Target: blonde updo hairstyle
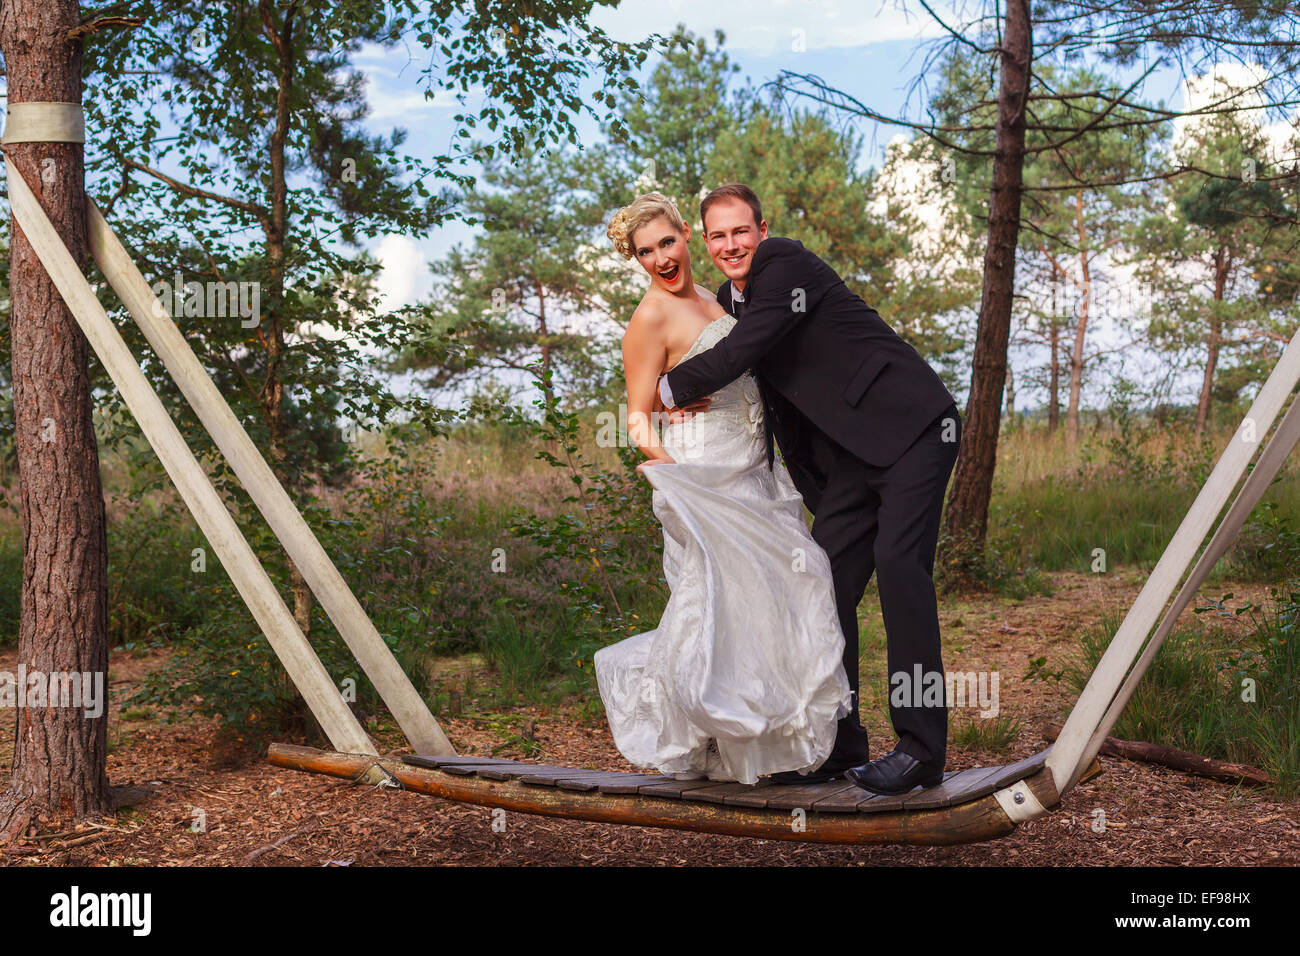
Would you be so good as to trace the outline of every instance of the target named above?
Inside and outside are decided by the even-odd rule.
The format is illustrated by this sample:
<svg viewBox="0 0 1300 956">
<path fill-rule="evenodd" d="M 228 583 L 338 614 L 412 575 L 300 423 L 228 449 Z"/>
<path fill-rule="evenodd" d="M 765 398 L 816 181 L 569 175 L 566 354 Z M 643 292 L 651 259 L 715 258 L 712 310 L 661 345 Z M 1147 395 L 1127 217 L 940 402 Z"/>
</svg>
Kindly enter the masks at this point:
<svg viewBox="0 0 1300 956">
<path fill-rule="evenodd" d="M 661 216 L 666 217 L 671 225 L 679 231 L 684 231 L 684 221 L 672 200 L 658 192 L 651 192 L 637 197 L 632 203 L 616 212 L 608 224 L 607 233 L 615 248 L 626 260 L 634 257 L 635 249 L 632 239 L 634 232 Z"/>
</svg>

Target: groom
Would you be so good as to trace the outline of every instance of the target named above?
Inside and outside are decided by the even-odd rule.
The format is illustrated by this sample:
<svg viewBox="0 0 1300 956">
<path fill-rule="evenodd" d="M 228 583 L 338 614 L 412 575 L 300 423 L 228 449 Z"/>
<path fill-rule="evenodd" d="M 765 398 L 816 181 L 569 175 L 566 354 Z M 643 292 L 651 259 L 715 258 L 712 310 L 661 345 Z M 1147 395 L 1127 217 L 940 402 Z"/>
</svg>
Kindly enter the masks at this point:
<svg viewBox="0 0 1300 956">
<path fill-rule="evenodd" d="M 767 457 L 771 468 L 774 434 L 791 477 L 814 518 L 811 534 L 830 559 L 838 614 L 846 642 L 844 664 L 854 697 L 853 711 L 839 722 L 835 747 L 821 768 L 809 774 L 777 774 L 778 782 L 812 783 L 846 776 L 868 792 L 894 794 L 940 783 L 946 756 L 947 702 L 923 704 L 922 686 L 944 686 L 933 566 L 945 489 L 959 449 L 961 423 L 954 398 L 925 360 L 852 291 L 828 265 L 793 239 L 770 237 L 757 195 L 746 185 L 732 184 L 711 191 L 700 204 L 704 238 L 713 261 L 729 279 L 718 289 L 717 299 L 739 322 L 716 346 L 678 365 L 660 379 L 660 397 L 672 416 L 703 407 L 705 397 L 753 367 L 765 405 Z M 858 712 L 859 668 L 857 606 L 874 571 L 877 575 L 890 675 L 890 716 L 899 741 L 893 752 L 869 763 L 867 736 Z"/>
</svg>

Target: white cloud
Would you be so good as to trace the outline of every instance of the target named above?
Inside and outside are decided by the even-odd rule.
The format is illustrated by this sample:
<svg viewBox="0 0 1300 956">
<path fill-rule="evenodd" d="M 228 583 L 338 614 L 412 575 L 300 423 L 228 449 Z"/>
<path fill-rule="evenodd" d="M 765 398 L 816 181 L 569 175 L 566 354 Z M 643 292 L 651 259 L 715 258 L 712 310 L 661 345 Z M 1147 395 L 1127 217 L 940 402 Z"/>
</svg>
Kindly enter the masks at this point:
<svg viewBox="0 0 1300 956">
<path fill-rule="evenodd" d="M 419 121 L 421 114 L 427 111 L 448 109 L 458 105 L 452 91 L 438 90 L 433 98 L 427 98 L 421 88 L 412 89 L 399 86 L 392 77 L 383 75 L 381 70 L 366 69 L 366 98 L 371 110 L 366 121 L 373 123 L 383 121 L 403 121 L 408 124 L 414 121 Z"/>
<path fill-rule="evenodd" d="M 377 281 L 381 309 L 394 309 L 417 302 L 427 296 L 432 287 L 432 279 L 425 254 L 414 240 L 404 236 L 391 234 L 385 236 L 373 251 L 382 268 Z"/>
<path fill-rule="evenodd" d="M 635 42 L 655 32 L 668 35 L 678 22 L 686 22 L 693 33 L 709 37 L 717 28 L 725 31 L 729 50 L 765 54 L 774 54 L 860 46 L 939 35 L 943 30 L 923 9 L 904 9 L 888 0 L 865 3 L 860 0 L 716 0 L 707 4 L 689 0 L 623 0 L 616 9 L 598 8 L 590 18 L 617 39 Z M 935 6 L 948 23 L 961 22 L 945 2 Z"/>
</svg>

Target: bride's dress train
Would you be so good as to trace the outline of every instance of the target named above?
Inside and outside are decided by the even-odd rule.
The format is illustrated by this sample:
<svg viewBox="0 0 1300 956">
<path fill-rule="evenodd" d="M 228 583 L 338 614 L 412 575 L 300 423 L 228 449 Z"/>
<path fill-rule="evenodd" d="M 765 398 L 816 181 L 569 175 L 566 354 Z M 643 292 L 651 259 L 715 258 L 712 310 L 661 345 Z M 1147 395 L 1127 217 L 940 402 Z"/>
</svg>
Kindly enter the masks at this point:
<svg viewBox="0 0 1300 956">
<path fill-rule="evenodd" d="M 754 783 L 760 775 L 819 767 L 833 748 L 838 719 L 849 712 L 852 698 L 842 662 L 844 639 L 837 617 L 828 558 L 806 529 L 801 498 L 779 458 L 768 471 L 763 434 L 763 411 L 756 379 L 748 372 L 712 395 L 708 410 L 663 430 L 663 444 L 675 462 L 643 469 L 653 488 L 652 502 L 664 534 L 663 567 L 671 593 L 658 627 L 597 651 L 593 662 L 615 744 L 631 764 L 668 773 Z M 682 361 L 716 344 L 737 322 L 725 315 L 706 326 Z"/>
</svg>

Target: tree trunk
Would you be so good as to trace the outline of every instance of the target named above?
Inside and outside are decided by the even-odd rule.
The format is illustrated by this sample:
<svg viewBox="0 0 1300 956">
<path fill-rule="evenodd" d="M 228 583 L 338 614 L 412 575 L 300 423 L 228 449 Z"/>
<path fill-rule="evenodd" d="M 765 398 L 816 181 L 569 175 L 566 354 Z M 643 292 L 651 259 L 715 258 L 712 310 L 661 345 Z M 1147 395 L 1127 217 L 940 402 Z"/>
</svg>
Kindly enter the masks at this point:
<svg viewBox="0 0 1300 956">
<path fill-rule="evenodd" d="M 1009 427 L 1014 428 L 1016 424 L 1014 378 L 1012 367 L 1008 364 L 1007 370 L 1006 387 L 1006 411 Z"/>
<path fill-rule="evenodd" d="M 1021 208 L 1027 104 L 1032 48 L 1032 35 L 1028 0 L 1009 0 L 1006 11 L 1002 46 L 997 130 L 981 302 L 968 405 L 964 417 L 962 445 L 956 465 L 946 516 L 947 546 L 959 552 L 954 564 L 969 569 L 982 561 L 997 450 L 1014 291 L 1014 277 Z"/>
<path fill-rule="evenodd" d="M 1086 242 L 1087 238 L 1083 214 L 1083 197 L 1081 191 L 1077 196 L 1076 218 L 1080 248 L 1079 254 L 1083 293 L 1070 356 L 1070 391 L 1067 415 L 1067 433 L 1071 443 L 1079 440 L 1082 372 L 1084 361 L 1084 350 L 1090 314 L 1091 296 L 1091 283 L 1089 255 Z"/>
<path fill-rule="evenodd" d="M 1050 331 L 1050 368 L 1048 430 L 1048 436 L 1055 434 L 1059 426 L 1060 356 L 1060 326 L 1057 320 L 1056 302 L 1057 282 L 1057 271 L 1054 263 L 1052 287 L 1052 313 Z"/>
<path fill-rule="evenodd" d="M 552 350 L 549 344 L 549 333 L 546 316 L 546 292 L 541 280 L 536 280 L 536 292 L 538 300 L 538 334 L 540 346 L 545 398 L 548 404 L 553 403 L 555 396 L 554 385 L 551 375 L 553 371 L 553 363 Z"/>
<path fill-rule="evenodd" d="M 1199 437 L 1208 425 L 1211 405 L 1213 384 L 1222 340 L 1222 322 L 1216 305 L 1211 311 L 1207 341 L 1207 356 L 1198 406 L 1195 431 Z M 1224 299 L 1227 277 L 1230 270 L 1230 255 L 1226 249 L 1221 248 L 1215 258 L 1215 275 L 1214 302 L 1219 304 Z"/>
<path fill-rule="evenodd" d="M 1051 330 L 1050 398 L 1048 425 L 1048 436 L 1055 434 L 1059 426 L 1060 356 L 1060 327 L 1054 323 Z"/>
<path fill-rule="evenodd" d="M 263 324 L 262 339 L 267 352 L 267 371 L 260 398 L 264 417 L 270 434 L 270 456 L 282 484 L 293 492 L 301 487 L 297 474 L 286 466 L 289 438 L 284 412 L 284 389 L 282 369 L 286 353 L 284 334 L 284 294 L 286 241 L 289 229 L 286 149 L 291 120 L 290 103 L 296 66 L 293 45 L 294 13 L 286 12 L 283 23 L 276 25 L 270 0 L 259 0 L 259 9 L 265 30 L 275 49 L 277 57 L 276 125 L 269 144 L 271 191 L 270 221 L 266 231 L 268 267 L 268 306 Z M 304 636 L 310 639 L 313 595 L 298 566 L 286 555 L 293 601 L 294 618 Z M 300 508 L 306 503 L 300 500 L 296 503 Z"/>
<path fill-rule="evenodd" d="M 86 674 L 107 694 L 107 559 L 104 503 L 92 414 L 86 339 L 20 229 L 11 222 L 10 325 L 14 415 L 24 553 L 18 660 L 29 676 L 43 675 L 47 692 L 50 678 Z M 97 816 L 111 809 L 106 767 L 107 713 L 87 717 L 87 700 L 61 701 L 57 692 L 51 701 L 18 709 L 12 779 L 0 799 L 0 842 L 22 837 L 31 825 Z M 0 5 L 0 50 L 5 58 L 9 103 L 44 101 L 81 103 L 82 54 L 79 40 L 68 40 L 68 32 L 80 24 L 79 6 L 72 0 L 8 0 Z M 83 146 L 75 143 L 13 143 L 5 150 L 40 200 L 56 230 L 82 268 L 87 262 Z M 15 689 L 31 705 L 30 681 Z"/>
</svg>

